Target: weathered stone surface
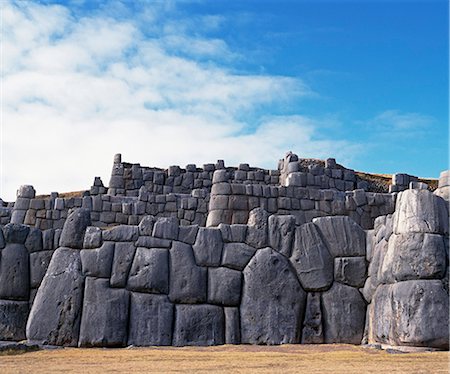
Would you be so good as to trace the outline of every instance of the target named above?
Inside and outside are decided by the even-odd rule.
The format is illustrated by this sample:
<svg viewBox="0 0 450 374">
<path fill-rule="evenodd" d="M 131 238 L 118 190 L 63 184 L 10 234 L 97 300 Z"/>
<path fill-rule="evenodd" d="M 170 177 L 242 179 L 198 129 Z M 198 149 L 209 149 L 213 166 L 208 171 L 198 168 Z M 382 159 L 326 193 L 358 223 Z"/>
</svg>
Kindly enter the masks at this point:
<svg viewBox="0 0 450 374">
<path fill-rule="evenodd" d="M 128 345 L 143 346 L 166 346 L 172 344 L 172 329 L 174 313 L 174 308 L 173 304 L 169 302 L 168 297 L 164 295 L 155 295 L 132 292 L 131 298 L 129 326 Z"/>
<path fill-rule="evenodd" d="M 292 242 L 294 237 L 295 229 L 295 217 L 291 215 L 287 215 L 283 216 L 271 215 L 268 220 L 269 238 L 269 243 L 271 247 L 287 257 L 290 257 L 292 250 Z"/>
<path fill-rule="evenodd" d="M 54 251 L 43 251 L 31 253 L 29 258 L 30 262 L 30 288 L 38 288 L 41 282 L 44 277 L 47 270 L 52 257 Z"/>
<path fill-rule="evenodd" d="M 33 186 L 31 185 L 21 185 L 17 191 L 17 197 L 24 198 L 29 198 L 31 199 L 35 197 L 35 191 Z"/>
<path fill-rule="evenodd" d="M 418 279 L 429 279 L 433 278 L 440 279 L 444 276 L 447 262 L 445 246 L 443 236 L 436 234 L 411 233 L 409 234 L 395 234 L 390 237 L 388 248 L 381 267 L 381 281 L 393 284 L 394 280 L 399 281 Z"/>
<path fill-rule="evenodd" d="M 45 230 L 42 232 L 43 240 L 43 250 L 51 250 L 55 249 L 53 245 L 54 239 L 54 230 L 52 229 L 47 229 L 49 230 Z"/>
<path fill-rule="evenodd" d="M 445 201 L 438 196 L 433 195 L 429 190 L 406 190 L 399 193 L 396 203 L 396 208 L 394 216 L 394 233 L 398 234 L 405 233 L 433 233 L 444 234 L 448 233 L 448 213 Z"/>
<path fill-rule="evenodd" d="M 149 236 L 140 236 L 136 242 L 137 243 L 135 243 L 137 247 L 156 248 L 170 248 L 171 244 L 171 241 L 166 239 L 157 238 Z"/>
<path fill-rule="evenodd" d="M 84 279 L 81 266 L 80 251 L 68 248 L 60 247 L 53 254 L 49 267 L 38 291 L 32 307 L 30 313 L 27 324 L 27 336 L 28 340 L 50 345 L 77 346 L 78 340 L 84 284 Z"/>
<path fill-rule="evenodd" d="M 24 300 L 28 300 L 29 296 L 29 255 L 27 250 L 23 244 L 14 244 L 8 243 L 5 248 L 1 250 L 0 273 L 0 299 Z"/>
<path fill-rule="evenodd" d="M 14 223 L 8 223 L 10 224 L 6 224 L 3 228 L 4 237 L 7 243 L 9 243 L 24 244 L 29 233 L 30 229 L 28 226 L 20 224 Z"/>
<path fill-rule="evenodd" d="M 107 279 L 98 279 L 87 277 L 85 285 L 84 299 L 79 341 L 78 345 L 81 347 L 118 347 L 125 346 L 127 342 L 129 292 L 126 290 L 109 288 L 109 283 Z"/>
<path fill-rule="evenodd" d="M 244 243 L 226 243 L 223 248 L 222 265 L 223 266 L 238 270 L 243 270 L 257 250 Z"/>
<path fill-rule="evenodd" d="M 139 230 L 139 235 L 150 236 L 152 235 L 154 225 L 157 219 L 153 216 L 145 216 L 141 221 L 138 226 Z"/>
<path fill-rule="evenodd" d="M 127 288 L 134 291 L 143 292 L 167 294 L 169 289 L 169 253 L 168 249 L 162 248 L 154 248 L 150 249 L 141 247 L 137 249 L 130 272 L 128 280 Z"/>
<path fill-rule="evenodd" d="M 98 248 L 102 245 L 102 231 L 101 229 L 97 227 L 89 226 L 86 230 L 84 238 L 83 247 L 83 248 L 87 249 L 91 249 Z"/>
<path fill-rule="evenodd" d="M 59 242 L 60 247 L 66 247 L 78 249 L 82 249 L 83 247 L 84 237 L 87 227 L 91 225 L 90 211 L 86 209 L 82 208 L 78 208 L 73 211 L 68 217 L 65 222 L 64 225 Z"/>
<path fill-rule="evenodd" d="M 133 260 L 135 254 L 136 248 L 133 243 L 123 242 L 116 242 L 115 245 L 113 261 L 110 282 L 111 287 L 125 287 L 127 282 L 129 273 Z"/>
<path fill-rule="evenodd" d="M 28 301 L 18 301 L 0 300 L 0 340 L 13 341 L 18 341 L 26 339 L 25 333 L 28 314 L 29 312 L 29 306 Z"/>
<path fill-rule="evenodd" d="M 326 217 L 313 218 L 313 222 L 319 229 L 332 256 L 337 257 L 360 256 L 365 256 L 365 233 L 363 229 L 349 217 L 345 216 L 330 216 Z"/>
<path fill-rule="evenodd" d="M 3 232 L 4 231 L 0 229 L 0 249 L 3 249 L 5 247 L 6 243 Z"/>
<path fill-rule="evenodd" d="M 225 321 L 225 344 L 240 344 L 241 340 L 240 327 L 240 321 L 239 308 L 235 307 L 224 307 Z"/>
<path fill-rule="evenodd" d="M 311 292 L 307 294 L 305 318 L 303 323 L 302 336 L 301 340 L 302 344 L 320 344 L 324 342 L 323 330 L 322 321 L 321 300 L 320 293 Z"/>
<path fill-rule="evenodd" d="M 30 228 L 29 235 L 28 233 L 27 238 L 25 241 L 25 246 L 30 253 L 40 251 L 44 250 L 43 249 L 43 242 L 42 231 L 36 228 Z"/>
<path fill-rule="evenodd" d="M 265 248 L 258 251 L 244 270 L 244 283 L 240 310 L 241 314 L 241 337 L 243 343 L 252 344 L 269 344 L 298 343 L 300 338 L 300 328 L 303 318 L 306 296 L 289 261 L 279 253 L 269 248 Z"/>
<path fill-rule="evenodd" d="M 124 242 L 135 242 L 138 238 L 139 232 L 137 226 L 120 225 L 103 231 L 102 236 L 103 236 L 103 240 L 107 241 Z"/>
<path fill-rule="evenodd" d="M 206 301 L 207 289 L 207 269 L 197 266 L 195 262 L 193 251 L 191 246 L 180 242 L 174 242 L 170 251 L 170 286 L 169 299 L 175 303 L 201 303 Z"/>
<path fill-rule="evenodd" d="M 264 209 L 260 208 L 256 208 L 251 210 L 249 215 L 247 233 L 246 239 L 246 243 L 256 248 L 262 248 L 268 245 L 268 221 L 269 215 Z"/>
<path fill-rule="evenodd" d="M 85 249 L 80 252 L 82 264 L 83 274 L 88 276 L 100 278 L 109 278 L 111 275 L 112 266 L 114 255 L 114 250 L 115 244 L 112 242 L 104 242 L 100 248 L 90 249 Z"/>
<path fill-rule="evenodd" d="M 337 343 L 360 344 L 363 336 L 365 324 L 366 305 L 361 295 L 358 290 L 352 287 L 335 282 L 331 288 L 322 294 L 322 302 L 324 334 L 324 343 Z"/>
<path fill-rule="evenodd" d="M 349 285 L 355 287 L 363 287 L 366 279 L 367 270 L 366 261 L 365 257 L 339 257 L 334 259 L 334 276 L 335 280 L 341 283 Z"/>
<path fill-rule="evenodd" d="M 312 223 L 306 223 L 296 229 L 291 261 L 296 271 L 303 288 L 308 291 L 319 291 L 324 290 L 330 287 L 333 281 L 333 260 L 316 226 Z"/>
<path fill-rule="evenodd" d="M 242 275 L 240 271 L 229 269 L 225 267 L 221 267 L 217 268 L 208 268 L 208 303 L 213 304 L 217 304 L 227 306 L 238 306 L 240 302 Z"/>
<path fill-rule="evenodd" d="M 198 232 L 195 243 L 192 248 L 194 252 L 195 258 L 197 265 L 206 266 L 219 266 L 220 264 L 222 254 L 223 244 L 221 233 L 220 229 L 216 228 L 205 228 L 201 227 Z"/>
<path fill-rule="evenodd" d="M 179 227 L 178 238 L 179 241 L 192 245 L 195 243 L 196 237 L 199 229 L 199 225 L 192 225 L 188 226 L 181 226 Z"/>
<path fill-rule="evenodd" d="M 175 324 L 173 336 L 173 346 L 186 346 L 190 345 L 201 346 L 217 345 L 224 344 L 225 340 L 224 325 L 224 313 L 222 307 L 210 305 L 176 305 Z"/>
<path fill-rule="evenodd" d="M 173 217 L 162 217 L 158 218 L 153 227 L 153 232 L 152 236 L 159 238 L 171 240 L 177 240 L 178 234 L 179 224 L 177 219 Z"/>
</svg>

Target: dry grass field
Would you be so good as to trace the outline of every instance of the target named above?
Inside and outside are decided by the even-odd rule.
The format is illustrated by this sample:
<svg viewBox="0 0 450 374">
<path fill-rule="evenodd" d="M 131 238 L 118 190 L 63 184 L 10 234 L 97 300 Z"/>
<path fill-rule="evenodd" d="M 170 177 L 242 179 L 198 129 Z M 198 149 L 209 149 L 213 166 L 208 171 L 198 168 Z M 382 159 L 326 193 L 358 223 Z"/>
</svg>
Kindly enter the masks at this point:
<svg viewBox="0 0 450 374">
<path fill-rule="evenodd" d="M 282 346 L 230 346 L 208 347 L 186 347 L 182 348 L 160 347 L 124 349 L 67 349 L 45 350 L 15 355 L 0 355 L 0 373 L 84 373 L 209 373 L 213 372 L 222 373 L 381 373 L 449 373 L 449 352 L 429 352 L 400 354 L 394 354 L 383 351 L 348 345 L 286 345 Z"/>
</svg>

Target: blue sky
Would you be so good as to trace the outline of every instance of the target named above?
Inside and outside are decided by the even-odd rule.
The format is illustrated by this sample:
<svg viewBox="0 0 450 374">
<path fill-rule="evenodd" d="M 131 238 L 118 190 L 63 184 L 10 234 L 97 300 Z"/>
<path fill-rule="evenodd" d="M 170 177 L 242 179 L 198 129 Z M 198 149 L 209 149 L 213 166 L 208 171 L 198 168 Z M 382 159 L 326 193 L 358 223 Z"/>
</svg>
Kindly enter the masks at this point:
<svg viewBox="0 0 450 374">
<path fill-rule="evenodd" d="M 2 2 L 3 80 L 2 173 L 1 196 L 11 201 L 19 184 L 32 183 L 40 193 L 88 188 L 96 174 L 108 182 L 113 153 L 121 152 L 126 161 L 164 167 L 174 164 L 203 163 L 224 159 L 229 166 L 248 161 L 255 166 L 274 168 L 285 151 L 291 150 L 303 157 L 336 157 L 338 162 L 357 170 L 382 173 L 405 172 L 421 176 L 437 177 L 448 165 L 448 2 L 444 0 L 404 1 L 249 1 L 80 1 Z"/>
</svg>

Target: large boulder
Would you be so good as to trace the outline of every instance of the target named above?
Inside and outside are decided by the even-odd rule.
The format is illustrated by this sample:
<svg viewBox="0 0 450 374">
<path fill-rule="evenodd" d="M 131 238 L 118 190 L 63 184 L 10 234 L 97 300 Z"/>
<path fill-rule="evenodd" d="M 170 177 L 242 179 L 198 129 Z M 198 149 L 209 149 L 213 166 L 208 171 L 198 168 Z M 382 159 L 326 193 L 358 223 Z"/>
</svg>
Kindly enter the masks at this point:
<svg viewBox="0 0 450 374">
<path fill-rule="evenodd" d="M 54 253 L 50 262 L 49 267 L 36 295 L 27 324 L 27 336 L 28 340 L 50 345 L 76 346 L 78 342 L 84 284 L 84 278 L 81 264 L 80 251 L 70 248 L 60 247 Z"/>
<path fill-rule="evenodd" d="M 210 305 L 176 305 L 175 324 L 173 336 L 173 346 L 189 346 L 187 345 L 201 346 L 220 345 L 225 343 L 224 322 L 224 313 L 222 307 Z"/>
<path fill-rule="evenodd" d="M 29 311 L 29 305 L 28 301 L 22 301 L 0 300 L 0 340 L 5 340 L 18 341 L 26 339 L 26 334 L 25 334 L 27 319 Z"/>
<path fill-rule="evenodd" d="M 268 244 L 268 222 L 269 214 L 262 208 L 256 208 L 250 211 L 248 221 L 248 225 L 246 239 L 246 243 L 255 248 L 265 248 Z"/>
<path fill-rule="evenodd" d="M 136 248 L 134 244 L 130 242 L 116 242 L 115 245 L 113 261 L 110 282 L 111 287 L 125 287 L 127 282 L 129 273 L 134 257 L 136 250 Z"/>
<path fill-rule="evenodd" d="M 127 290 L 110 288 L 108 279 L 98 279 L 87 277 L 86 280 L 79 343 L 79 347 L 120 347 L 126 345 L 127 340 L 129 293 Z"/>
<path fill-rule="evenodd" d="M 204 266 L 219 266 L 221 260 L 223 245 L 222 237 L 220 229 L 216 228 L 205 228 L 201 227 L 198 231 L 193 249 L 197 265 Z"/>
<path fill-rule="evenodd" d="M 91 221 L 90 210 L 82 208 L 78 208 L 71 212 L 67 218 L 64 224 L 59 243 L 60 247 L 67 247 L 77 249 L 83 249 L 84 237 L 87 227 L 91 225 Z"/>
<path fill-rule="evenodd" d="M 287 257 L 290 257 L 292 249 L 292 242 L 294 237 L 295 229 L 295 217 L 291 215 L 285 215 L 281 216 L 273 215 L 269 217 L 268 223 L 268 227 L 269 243 L 271 247 Z"/>
<path fill-rule="evenodd" d="M 304 344 L 319 344 L 323 343 L 324 338 L 323 333 L 322 318 L 321 303 L 321 297 L 320 293 L 312 292 L 307 294 L 307 302 L 306 307 L 305 318 L 303 323 L 302 336 L 301 342 Z"/>
<path fill-rule="evenodd" d="M 365 257 L 340 257 L 334 259 L 334 276 L 335 280 L 341 283 L 349 285 L 355 287 L 363 287 L 366 279 L 367 268 L 366 261 Z"/>
<path fill-rule="evenodd" d="M 217 268 L 208 268 L 208 303 L 229 306 L 238 306 L 240 302 L 241 291 L 242 275 L 240 271 L 235 270 L 224 267 Z"/>
<path fill-rule="evenodd" d="M 24 244 L 26 240 L 29 233 L 30 229 L 28 226 L 20 224 L 14 223 L 7 223 L 3 228 L 4 240 L 5 238 L 6 243 Z"/>
<path fill-rule="evenodd" d="M 316 226 L 312 223 L 306 223 L 296 229 L 291 261 L 297 273 L 303 288 L 308 291 L 321 291 L 329 288 L 333 281 L 333 260 Z"/>
<path fill-rule="evenodd" d="M 24 300 L 28 300 L 29 296 L 29 286 L 30 282 L 29 273 L 29 253 L 23 244 L 8 243 L 4 249 L 0 250 L 1 255 L 0 268 L 0 299 Z"/>
<path fill-rule="evenodd" d="M 53 254 L 53 251 L 42 251 L 40 252 L 35 252 L 30 254 L 30 284 L 31 288 L 38 288 L 41 282 L 44 277 L 47 270 Z"/>
<path fill-rule="evenodd" d="M 90 249 L 85 249 L 80 251 L 82 264 L 83 274 L 87 276 L 95 277 L 100 278 L 111 278 L 112 265 L 114 256 L 115 243 L 111 242 L 104 242 L 100 248 Z"/>
<path fill-rule="evenodd" d="M 240 344 L 241 340 L 240 327 L 239 307 L 224 307 L 225 321 L 225 344 Z"/>
<path fill-rule="evenodd" d="M 253 344 L 271 344 L 298 343 L 300 338 L 300 328 L 302 323 L 305 305 L 306 294 L 300 284 L 293 268 L 289 261 L 282 255 L 270 248 L 265 248 L 258 251 L 244 270 L 244 281 L 240 312 L 241 312 L 241 333 L 242 343 Z"/>
<path fill-rule="evenodd" d="M 174 313 L 174 307 L 166 295 L 156 295 L 131 292 L 131 303 L 130 308 L 128 344 L 138 346 L 166 346 L 172 344 L 172 329 Z"/>
<path fill-rule="evenodd" d="M 244 243 L 227 243 L 224 245 L 221 265 L 233 269 L 239 270 L 243 270 L 255 253 L 256 249 Z"/>
</svg>

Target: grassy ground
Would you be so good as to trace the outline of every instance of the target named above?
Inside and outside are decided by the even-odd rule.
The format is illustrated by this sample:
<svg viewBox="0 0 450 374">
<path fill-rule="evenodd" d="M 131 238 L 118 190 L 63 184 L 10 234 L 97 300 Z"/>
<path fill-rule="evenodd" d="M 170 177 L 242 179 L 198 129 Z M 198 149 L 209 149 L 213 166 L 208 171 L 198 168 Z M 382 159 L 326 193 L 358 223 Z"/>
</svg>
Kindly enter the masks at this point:
<svg viewBox="0 0 450 374">
<path fill-rule="evenodd" d="M 122 349 L 68 349 L 46 350 L 15 355 L 0 356 L 0 373 L 81 373 L 100 373 L 104 372 L 127 373 L 223 373 L 227 372 L 238 373 L 405 373 L 449 373 L 449 352 L 433 352 L 398 354 L 391 354 L 383 351 L 347 345 L 285 345 L 283 346 L 242 346 L 192 347 L 179 348 L 161 347 Z"/>
</svg>

